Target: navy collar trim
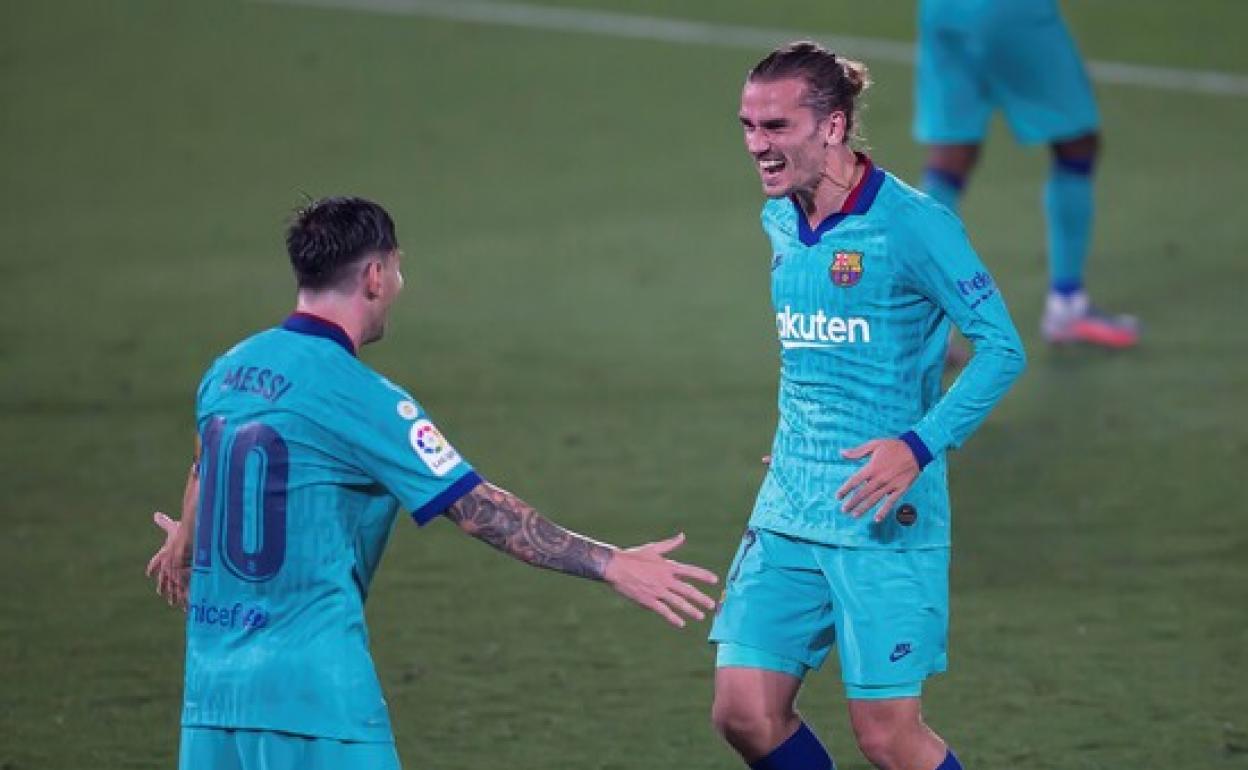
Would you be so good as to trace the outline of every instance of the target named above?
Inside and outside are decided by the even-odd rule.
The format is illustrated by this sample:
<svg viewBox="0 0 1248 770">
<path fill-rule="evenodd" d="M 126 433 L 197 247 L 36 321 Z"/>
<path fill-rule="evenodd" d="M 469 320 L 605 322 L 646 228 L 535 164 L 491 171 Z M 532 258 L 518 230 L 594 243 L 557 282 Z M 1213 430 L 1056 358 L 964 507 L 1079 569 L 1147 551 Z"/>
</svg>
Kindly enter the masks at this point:
<svg viewBox="0 0 1248 770">
<path fill-rule="evenodd" d="M 354 345 L 350 337 L 340 325 L 316 315 L 303 312 L 295 312 L 285 319 L 281 325 L 284 330 L 302 334 L 321 337 L 334 341 L 353 356 L 357 355 Z"/>
<path fill-rule="evenodd" d="M 840 210 L 829 215 L 812 231 L 806 215 L 795 198 L 790 198 L 796 212 L 799 238 L 805 246 L 815 246 L 822 236 L 833 229 L 848 216 L 865 214 L 869 211 L 885 179 L 885 174 L 883 170 L 875 166 L 869 157 L 862 153 L 855 153 L 858 159 L 865 164 L 864 173 L 858 184 L 847 197 Z"/>
</svg>

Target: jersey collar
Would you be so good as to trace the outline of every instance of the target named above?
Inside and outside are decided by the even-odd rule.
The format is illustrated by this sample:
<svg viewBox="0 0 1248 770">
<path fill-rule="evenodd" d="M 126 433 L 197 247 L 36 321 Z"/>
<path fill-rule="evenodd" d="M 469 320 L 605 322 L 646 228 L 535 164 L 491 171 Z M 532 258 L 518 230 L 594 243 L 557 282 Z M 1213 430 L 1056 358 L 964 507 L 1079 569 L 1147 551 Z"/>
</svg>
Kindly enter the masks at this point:
<svg viewBox="0 0 1248 770">
<path fill-rule="evenodd" d="M 342 347 L 353 356 L 357 355 L 354 345 L 349 336 L 341 326 L 336 323 L 312 314 L 303 312 L 295 312 L 286 318 L 280 326 L 285 330 L 306 335 L 322 337 L 333 341 Z"/>
<path fill-rule="evenodd" d="M 811 246 L 817 244 L 822 236 L 833 229 L 848 216 L 864 214 L 870 209 L 883 183 L 885 175 L 882 169 L 876 167 L 870 157 L 860 151 L 854 154 L 864 166 L 864 172 L 858 183 L 846 198 L 840 210 L 829 215 L 812 232 L 807 218 L 800 205 L 794 197 L 790 196 L 797 218 L 799 238 L 804 245 Z"/>
</svg>

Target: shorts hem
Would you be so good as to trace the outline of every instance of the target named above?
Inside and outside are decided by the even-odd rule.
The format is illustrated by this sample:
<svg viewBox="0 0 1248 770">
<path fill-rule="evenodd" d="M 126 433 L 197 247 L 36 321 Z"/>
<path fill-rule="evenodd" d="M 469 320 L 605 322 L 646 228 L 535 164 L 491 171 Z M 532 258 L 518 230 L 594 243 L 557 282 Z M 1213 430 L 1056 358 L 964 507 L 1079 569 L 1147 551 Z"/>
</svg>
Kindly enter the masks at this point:
<svg viewBox="0 0 1248 770">
<path fill-rule="evenodd" d="M 802 680 L 812 668 L 802 661 L 747 645 L 731 642 L 717 642 L 716 669 L 732 667 L 762 669 L 786 674 Z"/>
<path fill-rule="evenodd" d="M 877 700 L 921 697 L 923 681 L 887 685 L 864 685 L 844 683 L 847 698 L 851 700 Z"/>
</svg>

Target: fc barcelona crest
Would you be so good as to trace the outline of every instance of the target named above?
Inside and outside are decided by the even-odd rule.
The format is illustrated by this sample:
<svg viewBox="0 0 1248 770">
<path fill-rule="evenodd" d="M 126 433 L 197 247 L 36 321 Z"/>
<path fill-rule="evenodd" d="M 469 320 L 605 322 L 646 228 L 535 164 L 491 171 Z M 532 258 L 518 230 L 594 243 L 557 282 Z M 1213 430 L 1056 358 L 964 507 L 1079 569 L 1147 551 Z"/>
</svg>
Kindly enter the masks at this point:
<svg viewBox="0 0 1248 770">
<path fill-rule="evenodd" d="M 839 251 L 834 253 L 834 260 L 829 269 L 830 277 L 834 285 L 843 288 L 848 288 L 857 284 L 861 279 L 863 272 L 863 252 Z"/>
</svg>

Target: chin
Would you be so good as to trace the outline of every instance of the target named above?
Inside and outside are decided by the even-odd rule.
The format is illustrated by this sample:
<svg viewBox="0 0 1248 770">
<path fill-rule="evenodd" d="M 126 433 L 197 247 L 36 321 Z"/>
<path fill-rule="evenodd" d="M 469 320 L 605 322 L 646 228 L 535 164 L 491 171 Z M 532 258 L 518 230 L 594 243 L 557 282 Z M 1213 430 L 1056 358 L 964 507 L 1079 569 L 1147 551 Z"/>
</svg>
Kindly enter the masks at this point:
<svg viewBox="0 0 1248 770">
<path fill-rule="evenodd" d="M 769 185 L 763 182 L 762 189 L 766 197 L 774 199 L 783 198 L 787 197 L 792 194 L 792 185 Z"/>
<path fill-rule="evenodd" d="M 367 332 L 362 339 L 361 346 L 373 343 L 382 340 L 385 334 L 385 326 L 380 326 Z"/>
</svg>

